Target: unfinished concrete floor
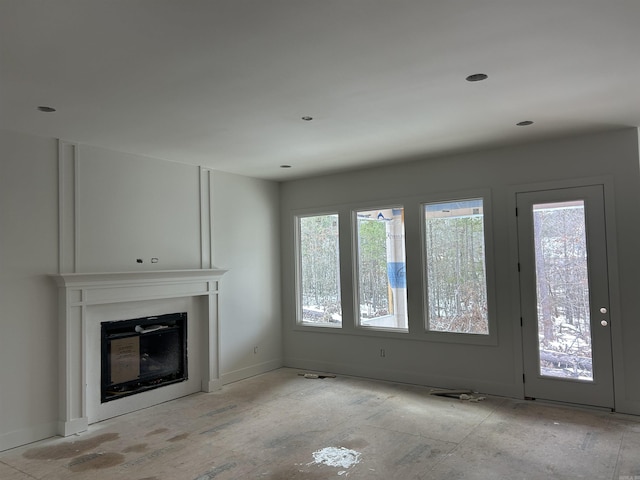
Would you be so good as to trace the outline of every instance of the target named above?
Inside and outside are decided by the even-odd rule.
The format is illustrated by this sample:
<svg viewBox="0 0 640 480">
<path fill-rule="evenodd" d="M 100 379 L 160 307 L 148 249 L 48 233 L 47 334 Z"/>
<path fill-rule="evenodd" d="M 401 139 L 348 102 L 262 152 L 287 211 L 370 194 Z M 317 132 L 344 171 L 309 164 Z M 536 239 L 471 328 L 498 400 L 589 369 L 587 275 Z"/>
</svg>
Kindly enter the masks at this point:
<svg viewBox="0 0 640 480">
<path fill-rule="evenodd" d="M 478 403 L 429 395 L 429 388 L 343 377 L 328 379 L 306 379 L 297 375 L 298 370 L 281 369 L 223 387 L 221 391 L 210 394 L 197 394 L 95 424 L 84 434 L 67 438 L 54 438 L 0 453 L 0 476 L 1 480 L 53 479 L 202 480 L 245 479 L 552 479 L 593 479 L 640 480 L 640 418 L 604 412 L 492 397 Z"/>
</svg>

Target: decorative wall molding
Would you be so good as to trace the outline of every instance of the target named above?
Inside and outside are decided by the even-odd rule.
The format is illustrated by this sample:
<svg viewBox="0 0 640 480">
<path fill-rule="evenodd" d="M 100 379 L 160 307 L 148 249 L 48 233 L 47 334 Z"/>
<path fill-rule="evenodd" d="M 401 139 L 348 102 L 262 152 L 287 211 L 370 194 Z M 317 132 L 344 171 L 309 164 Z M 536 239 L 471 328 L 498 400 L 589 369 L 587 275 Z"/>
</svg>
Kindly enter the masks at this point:
<svg viewBox="0 0 640 480">
<path fill-rule="evenodd" d="M 77 264 L 77 220 L 76 195 L 78 184 L 78 144 L 58 139 L 58 163 L 59 203 L 58 207 L 59 213 L 59 273 L 65 273 L 76 272 Z"/>
<path fill-rule="evenodd" d="M 201 268 L 213 268 L 213 193 L 212 189 L 213 183 L 213 171 L 200 166 L 199 174 L 200 182 L 200 207 L 201 255 Z"/>
<path fill-rule="evenodd" d="M 79 217 L 78 198 L 79 192 L 80 172 L 82 161 L 80 144 L 58 139 L 58 206 L 59 214 L 58 218 L 59 228 L 59 273 L 74 273 L 82 270 L 83 266 L 79 264 L 78 247 L 81 240 L 78 235 Z M 199 167 L 199 191 L 200 203 L 193 208 L 200 208 L 200 268 L 207 269 L 214 269 L 213 258 L 213 179 L 214 171 L 203 167 Z"/>
</svg>

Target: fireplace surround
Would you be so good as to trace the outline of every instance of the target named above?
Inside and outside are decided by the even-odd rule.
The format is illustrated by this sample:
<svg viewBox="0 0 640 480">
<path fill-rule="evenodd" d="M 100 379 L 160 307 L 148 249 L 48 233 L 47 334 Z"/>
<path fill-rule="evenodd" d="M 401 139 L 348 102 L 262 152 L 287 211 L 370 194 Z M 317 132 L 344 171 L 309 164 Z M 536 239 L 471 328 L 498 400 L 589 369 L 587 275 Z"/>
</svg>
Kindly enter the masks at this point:
<svg viewBox="0 0 640 480">
<path fill-rule="evenodd" d="M 60 385 L 58 434 L 66 436 L 87 430 L 89 424 L 200 391 L 210 392 L 220 388 L 219 369 L 219 345 L 218 296 L 220 280 L 226 271 L 219 269 L 200 269 L 143 272 L 101 273 L 75 273 L 54 275 L 59 293 L 59 381 Z M 107 402 L 101 402 L 101 324 L 107 322 L 168 314 L 174 312 L 186 312 L 189 375 L 187 380 Z"/>
</svg>

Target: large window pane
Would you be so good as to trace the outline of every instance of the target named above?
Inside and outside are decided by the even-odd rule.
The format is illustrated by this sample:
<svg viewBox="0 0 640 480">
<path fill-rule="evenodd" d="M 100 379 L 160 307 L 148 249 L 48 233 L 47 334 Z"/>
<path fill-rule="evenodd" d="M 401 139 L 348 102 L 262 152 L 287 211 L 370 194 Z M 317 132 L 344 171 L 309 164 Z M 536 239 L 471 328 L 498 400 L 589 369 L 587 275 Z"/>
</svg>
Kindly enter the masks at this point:
<svg viewBox="0 0 640 480">
<path fill-rule="evenodd" d="M 298 317 L 299 323 L 332 326 L 341 326 L 342 317 L 339 272 L 339 249 L 338 218 L 337 214 L 299 217 L 299 298 L 301 310 Z"/>
<path fill-rule="evenodd" d="M 538 320 L 539 362 L 540 375 L 593 381 L 592 356 L 592 346 L 587 257 L 586 228 L 583 200 L 569 202 L 538 204 L 533 205 L 536 284 Z"/>
<path fill-rule="evenodd" d="M 427 328 L 432 331 L 475 334 L 489 334 L 487 303 L 483 203 L 482 199 L 467 199 L 442 203 L 433 203 L 424 205 L 425 224 L 425 249 L 428 308 Z"/>
<path fill-rule="evenodd" d="M 407 307 L 405 261 L 404 216 L 403 207 L 394 208 L 357 211 L 357 233 L 358 255 L 357 268 L 359 307 L 359 322 L 361 326 L 385 328 L 407 329 Z"/>
</svg>

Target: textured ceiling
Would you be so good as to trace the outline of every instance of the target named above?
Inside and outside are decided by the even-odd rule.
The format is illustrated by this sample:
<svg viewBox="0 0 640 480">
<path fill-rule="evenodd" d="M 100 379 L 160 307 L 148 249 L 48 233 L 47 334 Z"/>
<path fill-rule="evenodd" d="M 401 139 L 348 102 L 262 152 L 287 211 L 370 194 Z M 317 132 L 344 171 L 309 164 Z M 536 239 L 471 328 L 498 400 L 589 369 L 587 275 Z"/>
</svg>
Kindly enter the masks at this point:
<svg viewBox="0 0 640 480">
<path fill-rule="evenodd" d="M 640 0 L 205 0 L 88 0 L 66 1 L 0 0 L 0 127 L 261 178 L 281 180 L 421 157 L 437 156 L 582 132 L 640 125 Z M 465 81 L 466 75 L 485 72 L 489 79 L 474 83 Z M 39 104 L 57 108 L 55 114 L 36 111 Z M 530 127 L 515 126 L 521 120 L 534 120 Z"/>
</svg>

